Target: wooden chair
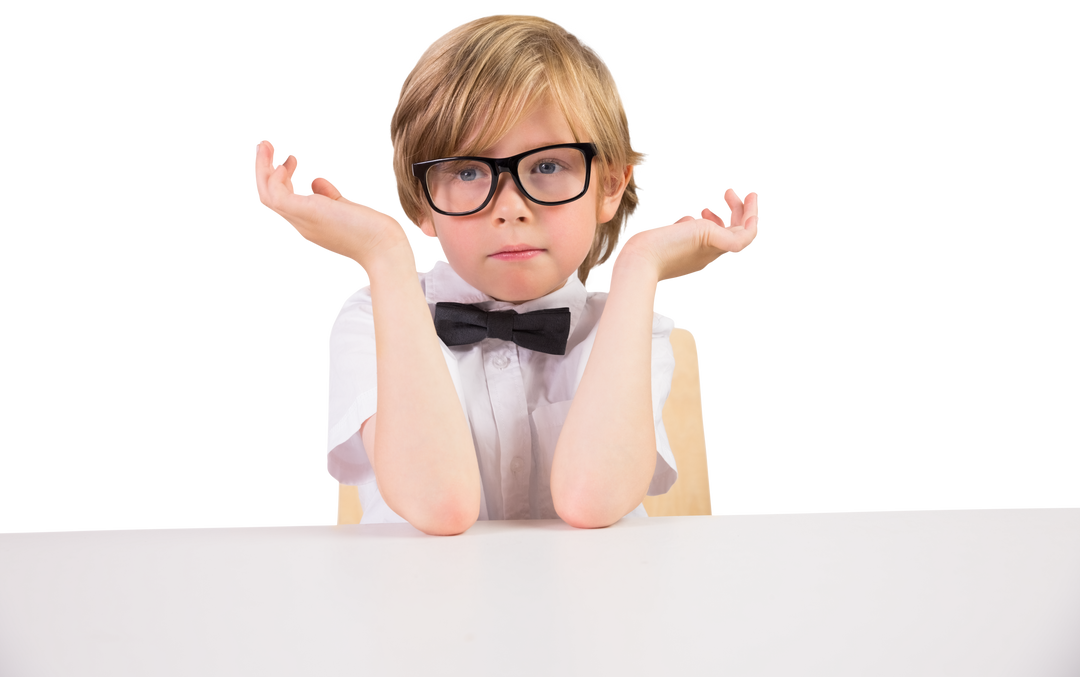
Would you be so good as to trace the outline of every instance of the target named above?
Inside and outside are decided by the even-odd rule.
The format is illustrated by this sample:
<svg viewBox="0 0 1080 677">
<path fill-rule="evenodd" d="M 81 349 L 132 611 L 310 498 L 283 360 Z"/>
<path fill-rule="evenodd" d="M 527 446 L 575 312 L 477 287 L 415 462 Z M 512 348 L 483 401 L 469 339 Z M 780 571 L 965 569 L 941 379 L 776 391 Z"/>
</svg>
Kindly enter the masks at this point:
<svg viewBox="0 0 1080 677">
<path fill-rule="evenodd" d="M 666 430 L 679 472 L 678 480 L 667 493 L 659 496 L 647 496 L 643 501 L 649 516 L 700 515 L 711 515 L 711 509 L 701 403 L 699 369 L 695 342 L 689 331 L 674 328 L 670 336 L 675 358 L 675 366 L 671 390 L 662 414 Z M 363 514 L 356 486 L 339 485 L 338 524 L 358 524 Z"/>
</svg>

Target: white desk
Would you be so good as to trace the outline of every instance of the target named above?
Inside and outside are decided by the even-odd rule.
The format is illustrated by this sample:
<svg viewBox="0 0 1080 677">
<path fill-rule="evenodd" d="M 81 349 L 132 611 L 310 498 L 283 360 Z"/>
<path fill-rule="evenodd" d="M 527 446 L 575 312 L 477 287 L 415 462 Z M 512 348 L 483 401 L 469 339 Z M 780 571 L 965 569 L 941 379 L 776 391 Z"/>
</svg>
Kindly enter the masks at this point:
<svg viewBox="0 0 1080 677">
<path fill-rule="evenodd" d="M 479 523 L 462 537 L 426 537 L 405 525 L 0 535 L 0 676 L 93 675 L 556 675 L 663 674 L 704 675 L 955 676 L 1077 677 L 1080 673 L 1080 510 L 1033 510 L 629 519 L 606 530 L 580 531 L 552 521 Z"/>
</svg>

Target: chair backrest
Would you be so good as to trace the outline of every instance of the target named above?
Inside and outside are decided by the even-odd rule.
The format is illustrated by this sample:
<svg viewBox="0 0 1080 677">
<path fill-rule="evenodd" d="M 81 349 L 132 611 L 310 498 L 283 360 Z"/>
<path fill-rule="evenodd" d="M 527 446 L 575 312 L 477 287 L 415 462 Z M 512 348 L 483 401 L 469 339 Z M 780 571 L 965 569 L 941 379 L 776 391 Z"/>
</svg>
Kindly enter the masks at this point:
<svg viewBox="0 0 1080 677">
<path fill-rule="evenodd" d="M 663 419 L 678 470 L 678 480 L 667 493 L 659 496 L 647 496 L 643 501 L 649 516 L 700 515 L 711 515 L 711 507 L 704 437 L 698 362 L 695 341 L 689 331 L 674 328 L 670 338 L 676 359 L 671 391 L 663 409 Z M 363 513 L 356 486 L 339 485 L 338 525 L 359 523 Z"/>
<path fill-rule="evenodd" d="M 695 341 L 690 332 L 683 329 L 673 329 L 670 338 L 676 360 L 670 393 L 662 412 L 665 428 L 678 470 L 678 479 L 668 492 L 662 495 L 645 497 L 644 506 L 650 516 L 711 515 L 711 504 L 705 446 L 698 360 Z"/>
</svg>

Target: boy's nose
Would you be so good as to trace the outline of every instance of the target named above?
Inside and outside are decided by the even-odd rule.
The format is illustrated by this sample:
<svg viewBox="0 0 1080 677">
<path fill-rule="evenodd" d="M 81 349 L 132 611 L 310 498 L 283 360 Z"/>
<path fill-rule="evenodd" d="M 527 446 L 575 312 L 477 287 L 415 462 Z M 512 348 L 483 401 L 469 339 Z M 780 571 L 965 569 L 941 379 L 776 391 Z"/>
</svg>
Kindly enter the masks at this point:
<svg viewBox="0 0 1080 677">
<path fill-rule="evenodd" d="M 499 206 L 509 199 L 511 202 L 509 206 L 523 205 L 530 200 L 523 195 L 521 190 L 518 190 L 513 178 L 508 171 L 499 174 L 499 181 L 495 188 L 495 194 L 491 196 L 491 203 Z"/>
</svg>

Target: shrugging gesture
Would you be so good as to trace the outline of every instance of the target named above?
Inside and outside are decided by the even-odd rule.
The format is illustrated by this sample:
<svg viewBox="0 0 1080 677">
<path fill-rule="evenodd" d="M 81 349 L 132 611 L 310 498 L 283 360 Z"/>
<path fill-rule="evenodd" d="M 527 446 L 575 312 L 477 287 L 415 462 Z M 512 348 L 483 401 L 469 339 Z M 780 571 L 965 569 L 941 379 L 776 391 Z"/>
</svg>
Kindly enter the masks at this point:
<svg viewBox="0 0 1080 677">
<path fill-rule="evenodd" d="M 674 278 L 700 270 L 724 253 L 740 251 L 751 243 L 757 234 L 758 212 L 758 199 L 756 193 L 749 193 L 744 203 L 732 189 L 725 192 L 725 200 L 731 210 L 731 225 L 726 227 L 721 218 L 709 209 L 702 210 L 702 218 L 684 217 L 672 225 L 638 233 L 627 241 L 621 256 L 641 257 L 654 267 L 658 280 Z"/>
<path fill-rule="evenodd" d="M 408 241 L 401 227 L 393 218 L 347 199 L 326 179 L 318 178 L 312 182 L 313 195 L 304 196 L 295 194 L 291 180 L 297 165 L 297 159 L 290 155 L 283 163 L 275 168 L 273 164 L 274 147 L 267 140 L 257 145 L 256 164 L 256 176 L 258 192 L 262 203 L 286 219 L 305 238 L 324 248 L 352 259 L 367 269 L 389 248 L 408 247 Z"/>
</svg>

